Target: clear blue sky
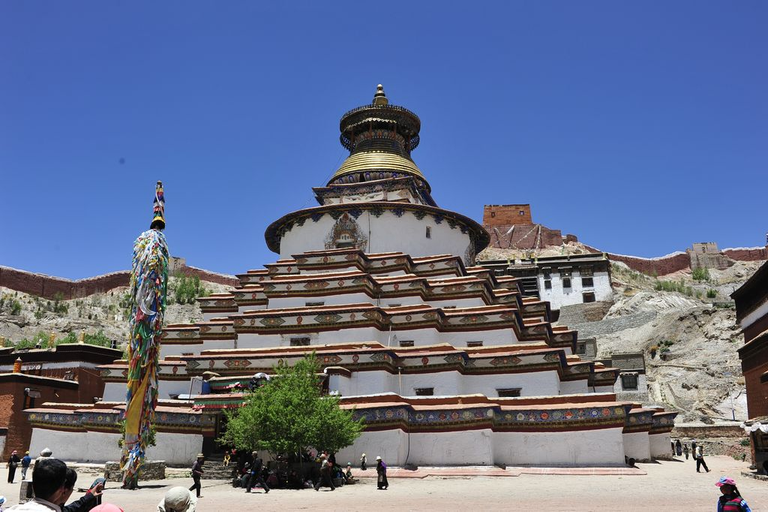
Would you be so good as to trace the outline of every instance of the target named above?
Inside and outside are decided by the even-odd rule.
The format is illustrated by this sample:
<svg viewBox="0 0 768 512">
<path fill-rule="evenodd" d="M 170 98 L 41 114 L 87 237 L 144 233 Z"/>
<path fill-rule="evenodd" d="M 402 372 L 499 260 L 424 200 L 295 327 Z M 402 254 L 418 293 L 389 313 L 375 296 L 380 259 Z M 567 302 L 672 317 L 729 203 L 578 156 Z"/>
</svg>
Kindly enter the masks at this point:
<svg viewBox="0 0 768 512">
<path fill-rule="evenodd" d="M 311 186 L 322 186 L 348 153 L 338 144 L 338 120 L 346 110 L 370 102 L 377 83 L 383 83 L 391 101 L 415 111 L 422 119 L 421 145 L 412 155 L 430 182 L 438 204 L 481 221 L 483 204 L 531 203 L 535 220 L 606 251 L 650 257 L 686 249 L 692 242 L 715 241 L 722 247 L 757 246 L 765 243 L 768 148 L 768 3 L 763 1 L 529 2 L 385 2 L 127 1 L 57 2 L 3 0 L 0 4 L 0 177 L 3 218 L 0 234 L 0 264 L 74 279 L 129 268 L 133 239 L 149 226 L 154 183 L 159 178 L 165 183 L 170 251 L 195 266 L 226 273 L 242 272 L 275 260 L 262 238 L 266 226 L 287 212 L 313 205 Z"/>
</svg>

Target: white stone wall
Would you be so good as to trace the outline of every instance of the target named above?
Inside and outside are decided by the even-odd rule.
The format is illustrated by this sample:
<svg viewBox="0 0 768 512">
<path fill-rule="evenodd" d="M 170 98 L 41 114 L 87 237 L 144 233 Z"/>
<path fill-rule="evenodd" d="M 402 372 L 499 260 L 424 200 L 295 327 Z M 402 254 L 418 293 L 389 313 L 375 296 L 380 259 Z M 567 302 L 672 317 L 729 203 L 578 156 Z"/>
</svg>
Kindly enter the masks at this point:
<svg viewBox="0 0 768 512">
<path fill-rule="evenodd" d="M 671 454 L 670 433 L 662 433 L 660 434 L 655 434 L 649 435 L 651 458 L 670 458 Z"/>
<path fill-rule="evenodd" d="M 481 331 L 441 332 L 433 328 L 429 328 L 402 330 L 383 330 L 373 327 L 362 327 L 360 328 L 347 328 L 317 332 L 297 333 L 285 335 L 275 334 L 266 335 L 243 333 L 238 336 L 237 348 L 244 349 L 290 346 L 290 339 L 294 337 L 310 337 L 310 345 L 330 345 L 354 342 L 376 341 L 385 346 L 398 347 L 401 340 L 414 340 L 414 346 L 421 346 L 448 343 L 455 347 L 466 347 L 468 341 L 483 341 L 483 346 L 489 346 L 508 345 L 518 343 L 515 333 L 511 328 L 503 328 Z M 199 350 L 184 345 L 174 345 L 174 347 L 188 347 L 175 350 L 179 353 Z M 220 344 L 219 348 L 231 348 Z"/>
<path fill-rule="evenodd" d="M 435 224 L 433 217 L 428 215 L 421 220 L 417 219 L 412 212 L 407 211 L 399 218 L 390 211 L 386 211 L 378 218 L 365 210 L 356 221 L 361 231 L 368 239 L 367 246 L 363 250 L 368 253 L 390 252 L 399 251 L 415 257 L 421 257 L 442 254 L 458 255 L 463 261 L 470 242 L 469 233 L 463 233 L 459 227 L 452 230 L 446 220 L 439 224 Z M 330 215 L 326 214 L 317 223 L 309 219 L 301 226 L 296 225 L 282 237 L 280 248 L 280 259 L 290 259 L 292 255 L 315 250 L 324 250 L 326 241 L 336 222 Z M 431 227 L 431 238 L 426 238 L 426 226 Z"/>
<path fill-rule="evenodd" d="M 649 434 L 646 432 L 637 432 L 633 433 L 624 433 L 623 435 L 624 449 L 626 457 L 634 458 L 637 461 L 647 461 L 651 459 L 651 454 Z"/>
<path fill-rule="evenodd" d="M 494 432 L 486 429 L 457 432 L 416 433 L 410 434 L 397 430 L 374 432 L 364 432 L 353 445 L 342 450 L 336 456 L 340 463 L 352 462 L 357 467 L 362 453 L 367 453 L 369 466 L 375 465 L 375 457 L 380 454 L 389 466 L 401 466 L 407 463 L 426 465 L 488 465 L 502 463 L 510 465 L 565 466 L 625 466 L 622 428 L 612 428 L 589 431 L 557 432 L 546 433 Z"/>
<path fill-rule="evenodd" d="M 566 466 L 621 466 L 625 465 L 622 428 L 546 433 L 542 432 L 524 433 L 514 433 L 500 432 L 494 433 L 494 449 L 495 463 L 503 463 L 511 465 Z"/>
<path fill-rule="evenodd" d="M 595 301 L 610 301 L 612 298 L 612 291 L 608 272 L 594 272 L 593 279 L 594 287 L 582 287 L 582 275 L 576 270 L 574 270 L 571 277 L 571 288 L 563 288 L 562 276 L 554 271 L 551 275 L 551 279 L 552 289 L 545 289 L 545 279 L 543 274 L 539 273 L 537 277 L 540 296 L 541 300 L 550 302 L 552 310 L 556 310 L 564 306 L 583 303 L 583 292 L 591 292 L 595 293 Z"/>
<path fill-rule="evenodd" d="M 207 340 L 202 343 L 188 344 L 161 344 L 160 355 L 160 359 L 164 359 L 168 356 L 173 355 L 181 355 L 184 353 L 193 353 L 198 354 L 204 350 L 216 350 L 231 349 L 235 348 L 235 340 Z"/>
<path fill-rule="evenodd" d="M 546 371 L 526 373 L 516 373 L 493 375 L 463 375 L 457 371 L 452 371 L 424 374 L 392 374 L 382 371 L 353 372 L 352 377 L 334 376 L 329 382 L 329 390 L 338 392 L 343 396 L 369 395 L 390 392 L 396 393 L 402 396 L 415 396 L 415 388 L 434 388 L 434 396 L 482 394 L 488 397 L 498 397 L 497 389 L 506 388 L 521 388 L 521 396 L 550 396 L 559 394 L 560 388 L 559 378 L 556 371 Z"/>
<path fill-rule="evenodd" d="M 114 433 L 90 432 L 73 432 L 57 431 L 39 428 L 34 428 L 32 434 L 30 445 L 30 453 L 38 453 L 47 447 L 53 450 L 53 456 L 66 461 L 91 462 L 100 464 L 109 461 L 120 461 L 121 451 L 118 445 L 120 434 Z M 183 434 L 157 433 L 156 438 L 157 446 L 147 449 L 147 457 L 151 460 L 164 460 L 166 464 L 179 465 L 191 465 L 197 454 L 202 451 L 203 435 Z"/>
</svg>

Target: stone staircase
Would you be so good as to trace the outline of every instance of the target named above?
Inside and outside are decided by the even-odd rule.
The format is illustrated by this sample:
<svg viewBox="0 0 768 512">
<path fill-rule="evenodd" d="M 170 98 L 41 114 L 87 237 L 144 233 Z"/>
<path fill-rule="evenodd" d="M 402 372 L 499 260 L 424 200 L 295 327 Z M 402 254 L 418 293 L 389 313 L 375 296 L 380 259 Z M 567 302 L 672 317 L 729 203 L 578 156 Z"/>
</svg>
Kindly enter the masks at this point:
<svg viewBox="0 0 768 512">
<path fill-rule="evenodd" d="M 235 461 L 231 462 L 229 466 L 223 466 L 223 456 L 219 455 L 220 456 L 212 456 L 206 459 L 203 469 L 204 473 L 202 477 L 203 480 L 232 480 L 236 474 L 237 466 Z"/>
</svg>

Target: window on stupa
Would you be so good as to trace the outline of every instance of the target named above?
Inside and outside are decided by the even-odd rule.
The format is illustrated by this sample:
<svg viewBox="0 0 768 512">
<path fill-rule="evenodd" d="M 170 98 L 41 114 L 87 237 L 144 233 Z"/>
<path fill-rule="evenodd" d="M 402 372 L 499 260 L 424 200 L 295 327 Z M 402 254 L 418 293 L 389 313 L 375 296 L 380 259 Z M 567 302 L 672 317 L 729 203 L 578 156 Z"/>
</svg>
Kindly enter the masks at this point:
<svg viewBox="0 0 768 512">
<path fill-rule="evenodd" d="M 322 301 L 311 301 L 305 303 L 305 306 L 308 307 L 324 306 L 326 302 Z"/>
<path fill-rule="evenodd" d="M 468 341 L 467 343 L 467 347 L 482 347 L 483 345 L 483 341 Z"/>
<path fill-rule="evenodd" d="M 638 390 L 638 377 L 636 373 L 621 374 L 622 390 Z"/>
<path fill-rule="evenodd" d="M 435 388 L 432 387 L 428 388 L 414 388 L 414 392 L 416 396 L 430 396 L 434 395 L 434 389 Z"/>
<path fill-rule="evenodd" d="M 399 342 L 399 346 L 402 347 L 413 347 L 414 345 L 414 340 L 400 340 Z"/>
<path fill-rule="evenodd" d="M 521 388 L 502 388 L 496 390 L 498 394 L 498 397 L 502 398 L 519 397 L 521 396 Z"/>
<path fill-rule="evenodd" d="M 310 344 L 310 337 L 294 337 L 290 339 L 290 346 L 309 346 Z"/>
<path fill-rule="evenodd" d="M 596 300 L 595 294 L 591 292 L 586 292 L 588 293 L 583 293 L 583 301 L 584 303 L 588 303 L 595 302 Z"/>
<path fill-rule="evenodd" d="M 426 226 L 426 238 L 431 239 L 431 228 L 430 226 Z"/>
</svg>

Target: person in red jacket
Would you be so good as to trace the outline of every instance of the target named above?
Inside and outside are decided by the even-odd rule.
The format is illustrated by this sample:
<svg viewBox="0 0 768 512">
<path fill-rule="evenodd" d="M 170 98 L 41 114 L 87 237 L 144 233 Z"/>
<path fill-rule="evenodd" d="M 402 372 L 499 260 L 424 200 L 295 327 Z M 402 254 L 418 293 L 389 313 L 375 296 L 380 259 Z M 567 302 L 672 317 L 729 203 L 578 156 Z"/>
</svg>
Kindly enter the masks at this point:
<svg viewBox="0 0 768 512">
<path fill-rule="evenodd" d="M 717 508 L 717 512 L 751 512 L 751 510 L 744 499 L 741 496 L 733 479 L 728 477 L 722 477 L 715 485 L 719 487 L 722 495 L 719 498 Z"/>
</svg>

